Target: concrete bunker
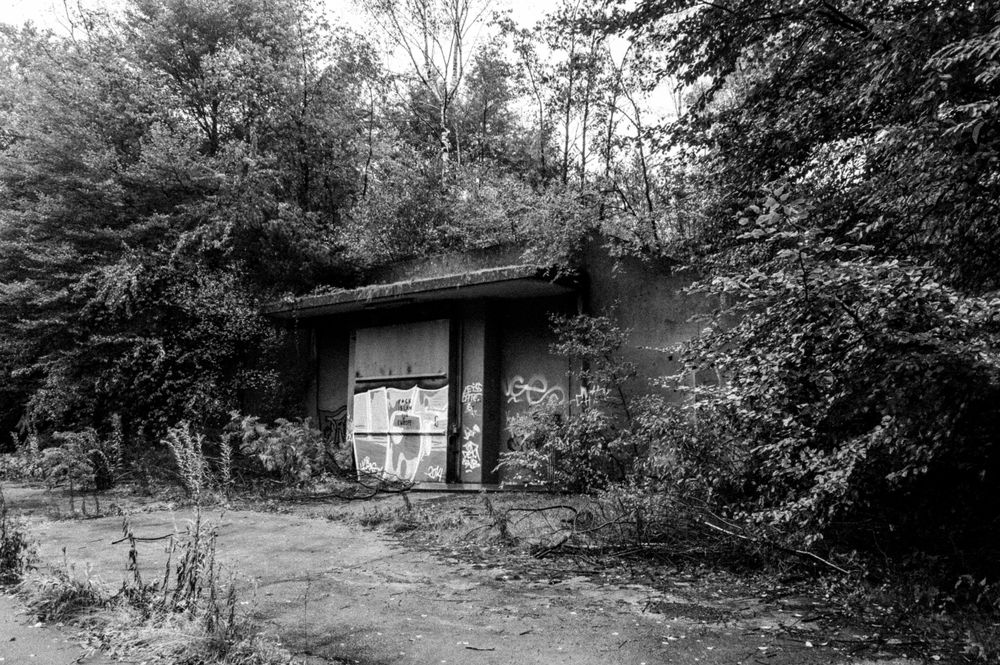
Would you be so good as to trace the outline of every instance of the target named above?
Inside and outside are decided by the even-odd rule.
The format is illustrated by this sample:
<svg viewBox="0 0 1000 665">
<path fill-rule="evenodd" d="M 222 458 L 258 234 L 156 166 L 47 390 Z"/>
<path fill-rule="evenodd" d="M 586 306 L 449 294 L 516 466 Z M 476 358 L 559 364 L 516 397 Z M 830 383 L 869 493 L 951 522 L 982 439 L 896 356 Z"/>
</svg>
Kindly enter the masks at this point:
<svg viewBox="0 0 1000 665">
<path fill-rule="evenodd" d="M 484 251 L 436 257 L 386 268 L 367 286 L 286 300 L 267 305 L 267 314 L 293 323 L 309 340 L 312 376 L 305 409 L 336 446 L 350 446 L 358 472 L 380 474 L 412 482 L 421 489 L 474 489 L 502 484 L 506 479 L 495 469 L 502 453 L 514 444 L 506 425 L 511 418 L 543 403 L 570 412 L 585 405 L 589 393 L 571 370 L 569 359 L 551 354 L 550 314 L 611 313 L 619 324 L 630 329 L 632 343 L 624 351 L 641 369 L 638 381 L 677 370 L 672 356 L 660 350 L 697 332 L 689 320 L 694 303 L 680 291 L 690 279 L 663 273 L 634 260 L 614 260 L 603 249 L 589 251 L 579 267 L 571 271 L 520 262 L 518 249 L 496 248 Z"/>
</svg>

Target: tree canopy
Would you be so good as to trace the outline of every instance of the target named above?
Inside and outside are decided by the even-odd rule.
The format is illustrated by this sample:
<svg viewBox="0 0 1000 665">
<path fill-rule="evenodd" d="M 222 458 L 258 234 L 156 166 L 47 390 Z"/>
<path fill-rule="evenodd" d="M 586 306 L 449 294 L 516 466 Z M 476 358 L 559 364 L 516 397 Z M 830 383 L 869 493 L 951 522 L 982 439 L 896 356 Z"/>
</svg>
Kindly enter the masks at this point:
<svg viewBox="0 0 1000 665">
<path fill-rule="evenodd" d="M 698 410 L 724 422 L 740 472 L 725 479 L 741 514 L 760 523 L 787 528 L 812 541 L 837 534 L 908 547 L 919 528 L 934 542 L 970 538 L 982 545 L 995 525 L 1000 382 L 997 281 L 997 85 L 1000 9 L 994 2 L 868 2 L 797 0 L 645 3 L 610 20 L 662 55 L 656 72 L 701 88 L 689 111 L 662 134 L 693 171 L 684 194 L 697 222 L 666 252 L 702 270 L 701 292 L 721 299 L 720 315 L 687 351 L 690 368 L 713 366 L 726 378 L 724 386 L 702 388 Z"/>
</svg>

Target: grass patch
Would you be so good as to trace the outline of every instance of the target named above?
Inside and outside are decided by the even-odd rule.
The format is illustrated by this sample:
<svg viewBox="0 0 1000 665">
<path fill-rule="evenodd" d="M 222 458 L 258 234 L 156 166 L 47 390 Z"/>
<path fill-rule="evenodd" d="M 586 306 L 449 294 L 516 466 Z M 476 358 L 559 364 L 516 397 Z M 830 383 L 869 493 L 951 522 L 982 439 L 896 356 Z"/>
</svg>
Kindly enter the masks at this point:
<svg viewBox="0 0 1000 665">
<path fill-rule="evenodd" d="M 465 523 L 465 518 L 460 512 L 427 502 L 414 503 L 406 493 L 401 493 L 402 506 L 391 507 L 377 505 L 363 510 L 355 519 L 356 523 L 363 527 L 371 529 L 380 529 L 391 534 L 407 533 L 416 531 L 437 533 L 446 532 Z M 342 516 L 331 514 L 327 516 L 328 520 L 344 519 Z"/>
</svg>

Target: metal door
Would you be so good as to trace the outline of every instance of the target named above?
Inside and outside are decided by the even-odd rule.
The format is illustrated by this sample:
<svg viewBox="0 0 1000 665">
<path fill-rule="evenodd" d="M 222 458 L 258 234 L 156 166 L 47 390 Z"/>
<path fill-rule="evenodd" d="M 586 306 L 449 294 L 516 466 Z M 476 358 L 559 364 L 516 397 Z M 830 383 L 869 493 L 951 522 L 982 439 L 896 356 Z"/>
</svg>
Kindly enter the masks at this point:
<svg viewBox="0 0 1000 665">
<path fill-rule="evenodd" d="M 446 477 L 449 398 L 448 372 L 449 362 L 449 320 L 439 320 L 360 329 L 356 333 L 354 357 L 354 385 L 352 427 L 355 457 L 359 475 L 375 475 L 412 482 L 444 482 Z"/>
</svg>

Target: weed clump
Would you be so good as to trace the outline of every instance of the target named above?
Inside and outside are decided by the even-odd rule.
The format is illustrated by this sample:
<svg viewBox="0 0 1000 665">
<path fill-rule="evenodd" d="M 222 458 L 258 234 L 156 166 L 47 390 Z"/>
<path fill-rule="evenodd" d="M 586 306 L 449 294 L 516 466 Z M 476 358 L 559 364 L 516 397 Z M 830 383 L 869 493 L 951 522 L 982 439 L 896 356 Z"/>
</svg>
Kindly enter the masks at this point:
<svg viewBox="0 0 1000 665">
<path fill-rule="evenodd" d="M 24 574 L 30 567 L 33 556 L 33 552 L 25 524 L 20 520 L 10 515 L 2 489 L 0 489 L 0 584 L 9 584 L 19 582 Z"/>
<path fill-rule="evenodd" d="M 217 541 L 215 527 L 202 519 L 200 509 L 182 532 L 170 535 L 166 548 L 168 556 L 161 576 L 151 580 L 141 575 L 137 543 L 151 539 L 136 536 L 127 517 L 122 522 L 122 538 L 117 541 L 128 545 L 124 580 L 114 593 L 87 574 L 81 579 L 68 564 L 54 575 L 35 575 L 21 583 L 19 591 L 26 605 L 40 620 L 72 622 L 90 627 L 92 643 L 115 658 L 133 658 L 140 655 L 145 662 L 187 665 L 221 663 L 236 665 L 268 665 L 291 662 L 289 654 L 263 636 L 249 614 L 239 610 L 241 604 L 235 575 L 223 575 L 216 557 Z"/>
<path fill-rule="evenodd" d="M 75 577 L 71 568 L 57 571 L 54 575 L 36 574 L 22 580 L 18 587 L 18 592 L 27 608 L 41 621 L 55 622 L 80 621 L 84 615 L 91 614 L 109 605 L 109 599 L 105 596 L 97 583 L 88 575 L 83 580 Z"/>
</svg>

